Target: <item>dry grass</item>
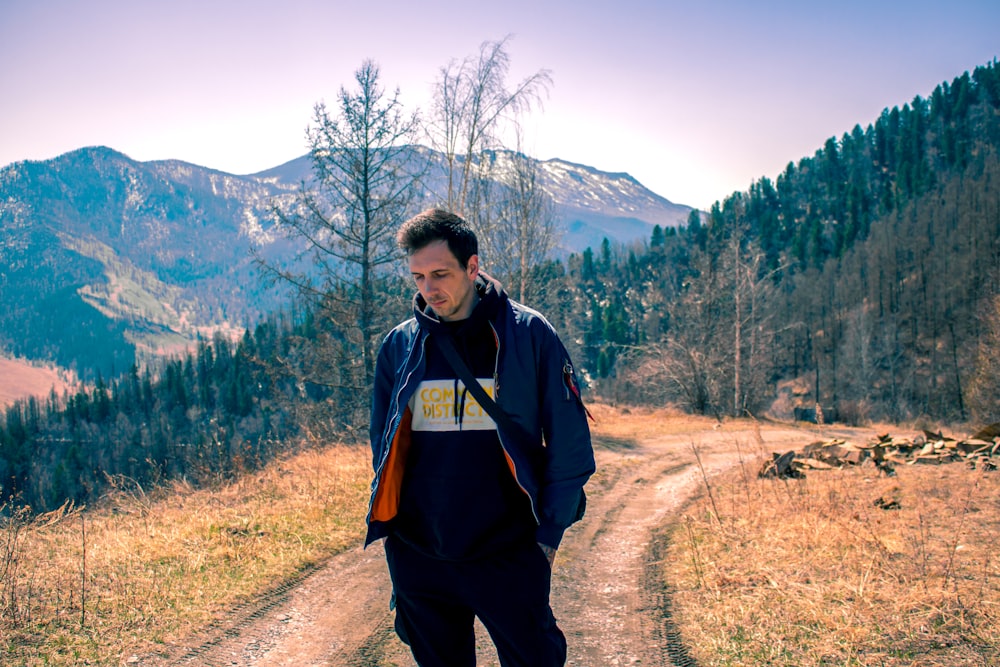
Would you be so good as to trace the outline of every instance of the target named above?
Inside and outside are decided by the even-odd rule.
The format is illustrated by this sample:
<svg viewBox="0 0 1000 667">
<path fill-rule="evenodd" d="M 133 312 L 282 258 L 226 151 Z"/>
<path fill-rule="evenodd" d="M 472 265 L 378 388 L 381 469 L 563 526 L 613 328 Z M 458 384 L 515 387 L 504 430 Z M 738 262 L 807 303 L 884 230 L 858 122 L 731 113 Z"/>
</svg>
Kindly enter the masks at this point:
<svg viewBox="0 0 1000 667">
<path fill-rule="evenodd" d="M 604 404 L 592 404 L 587 406 L 593 418 L 591 430 L 596 439 L 629 439 L 633 440 L 708 430 L 718 423 L 714 418 L 686 414 L 672 408 L 631 407 L 627 408 L 614 407 Z M 745 423 L 732 422 L 733 427 L 746 428 Z M 719 425 L 724 428 L 729 425 Z"/>
<path fill-rule="evenodd" d="M 326 557 L 359 542 L 363 532 L 371 456 L 367 448 L 335 446 L 320 450 L 309 450 L 273 464 L 230 485 L 211 490 L 194 490 L 181 483 L 151 497 L 123 481 L 120 491 L 97 509 L 82 511 L 63 510 L 32 521 L 9 521 L 0 527 L 0 663 L 7 665 L 42 665 L 117 664 L 131 652 L 186 635 L 232 605 L 250 599 Z"/>
<path fill-rule="evenodd" d="M 707 494 L 692 504 L 674 527 L 665 571 L 666 585 L 673 593 L 673 617 L 698 666 L 726 665 L 848 665 L 913 666 L 1000 665 L 1000 533 L 1000 472 L 980 472 L 958 463 L 936 466 L 899 466 L 896 478 L 880 477 L 872 467 L 810 472 L 805 480 L 760 480 L 749 463 L 712 482 L 713 504 Z"/>
<path fill-rule="evenodd" d="M 756 462 L 747 462 L 712 483 L 711 492 L 691 504 L 675 526 L 664 568 L 675 620 L 694 659 L 703 667 L 718 665 L 1000 665 L 1000 569 L 1000 474 L 968 470 L 962 465 L 898 467 L 896 478 L 879 477 L 872 468 L 811 472 L 805 480 L 759 480 Z M 155 644 L 183 638 L 242 601 L 251 600 L 314 563 L 361 541 L 370 473 L 369 449 L 338 447 L 304 452 L 216 490 L 194 490 L 182 484 L 150 496 L 123 480 L 119 492 L 97 508 L 0 523 L 0 665 L 112 665 Z M 594 404 L 594 439 L 613 444 L 729 426 L 667 410 L 620 409 Z M 900 509 L 879 509 L 879 501 L 898 501 Z"/>
<path fill-rule="evenodd" d="M 15 402 L 32 396 L 44 398 L 53 390 L 60 394 L 74 386 L 76 382 L 69 371 L 34 366 L 24 361 L 4 358 L 0 358 L 0 377 L 4 378 L 0 386 L 0 409 L 7 407 Z"/>
</svg>

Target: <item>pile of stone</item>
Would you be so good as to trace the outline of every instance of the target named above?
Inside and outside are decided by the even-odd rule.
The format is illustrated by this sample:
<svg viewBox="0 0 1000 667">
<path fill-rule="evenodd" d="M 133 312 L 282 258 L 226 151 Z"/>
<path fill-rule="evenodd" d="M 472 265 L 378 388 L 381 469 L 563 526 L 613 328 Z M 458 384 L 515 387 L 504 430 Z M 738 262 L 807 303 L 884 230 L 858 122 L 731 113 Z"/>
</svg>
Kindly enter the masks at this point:
<svg viewBox="0 0 1000 667">
<path fill-rule="evenodd" d="M 802 478 L 807 470 L 823 470 L 847 466 L 873 465 L 886 475 L 894 475 L 896 465 L 939 464 L 964 461 L 972 468 L 995 470 L 1000 459 L 1000 422 L 979 430 L 969 438 L 959 439 L 928 431 L 911 438 L 881 434 L 863 445 L 837 438 L 808 444 L 802 450 L 774 454 L 772 460 L 765 462 L 759 473 L 759 477 Z"/>
</svg>

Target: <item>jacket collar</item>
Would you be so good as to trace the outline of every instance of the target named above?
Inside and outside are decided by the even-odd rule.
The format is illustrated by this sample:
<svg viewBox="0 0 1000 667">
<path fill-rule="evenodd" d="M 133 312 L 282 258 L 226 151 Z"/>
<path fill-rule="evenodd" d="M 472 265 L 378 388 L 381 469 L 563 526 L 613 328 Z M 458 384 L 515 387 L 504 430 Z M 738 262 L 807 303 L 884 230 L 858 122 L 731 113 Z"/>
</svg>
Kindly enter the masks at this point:
<svg viewBox="0 0 1000 667">
<path fill-rule="evenodd" d="M 414 295 L 413 302 L 413 314 L 420 327 L 428 333 L 451 331 L 455 333 L 460 333 L 482 322 L 494 320 L 501 309 L 508 302 L 508 296 L 501 283 L 481 270 L 475 282 L 475 287 L 479 300 L 469 317 L 455 327 L 450 327 L 436 315 L 419 292 Z"/>
</svg>

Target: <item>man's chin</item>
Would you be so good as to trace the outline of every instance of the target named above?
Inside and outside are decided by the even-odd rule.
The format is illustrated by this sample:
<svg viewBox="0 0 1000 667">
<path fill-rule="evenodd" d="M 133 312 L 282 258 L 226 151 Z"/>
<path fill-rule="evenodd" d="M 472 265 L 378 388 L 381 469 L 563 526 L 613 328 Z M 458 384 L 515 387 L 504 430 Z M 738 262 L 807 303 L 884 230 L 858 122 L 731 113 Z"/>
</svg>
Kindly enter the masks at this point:
<svg viewBox="0 0 1000 667">
<path fill-rule="evenodd" d="M 437 307 L 431 304 L 431 309 L 439 319 L 443 320 L 447 320 L 453 317 L 455 313 L 455 309 L 447 307 L 446 303 L 441 305 Z"/>
</svg>

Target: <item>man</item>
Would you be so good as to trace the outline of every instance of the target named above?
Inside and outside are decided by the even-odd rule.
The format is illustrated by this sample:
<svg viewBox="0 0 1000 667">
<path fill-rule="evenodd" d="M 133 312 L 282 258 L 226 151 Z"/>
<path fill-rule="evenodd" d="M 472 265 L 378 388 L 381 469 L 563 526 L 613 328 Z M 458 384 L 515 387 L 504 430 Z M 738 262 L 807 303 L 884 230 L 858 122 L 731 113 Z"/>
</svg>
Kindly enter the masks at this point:
<svg viewBox="0 0 1000 667">
<path fill-rule="evenodd" d="M 491 635 L 503 667 L 556 667 L 566 664 L 566 643 L 549 606 L 551 566 L 565 529 L 582 516 L 585 498 L 582 488 L 595 469 L 587 418 L 570 359 L 553 328 L 540 314 L 509 299 L 498 283 L 480 270 L 477 238 L 463 219 L 446 211 L 431 208 L 404 223 L 397 236 L 415 282 L 414 317 L 396 327 L 383 341 L 377 361 L 370 434 L 374 469 L 366 545 L 383 537 L 394 590 L 397 632 L 422 667 L 470 667 L 475 665 L 474 618 L 478 617 Z M 442 349 L 449 342 L 509 421 L 500 416 L 500 426 L 471 394 Z"/>
</svg>

